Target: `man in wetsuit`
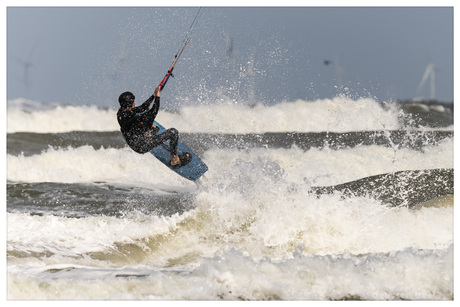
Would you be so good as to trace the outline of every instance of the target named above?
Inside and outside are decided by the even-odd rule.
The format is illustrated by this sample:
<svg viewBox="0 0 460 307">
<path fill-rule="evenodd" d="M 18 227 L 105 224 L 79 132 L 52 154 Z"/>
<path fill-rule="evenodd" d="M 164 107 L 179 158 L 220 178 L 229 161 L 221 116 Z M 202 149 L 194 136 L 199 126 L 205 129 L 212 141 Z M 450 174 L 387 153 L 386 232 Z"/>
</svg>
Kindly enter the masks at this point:
<svg viewBox="0 0 460 307">
<path fill-rule="evenodd" d="M 138 153 L 146 153 L 170 139 L 170 145 L 171 159 L 170 163 L 173 168 L 177 168 L 184 166 L 190 162 L 192 158 L 189 152 L 177 156 L 177 149 L 179 137 L 179 133 L 175 128 L 171 128 L 158 135 L 159 128 L 152 124 L 159 110 L 160 104 L 160 97 L 161 89 L 157 87 L 153 95 L 148 98 L 141 106 L 135 107 L 135 96 L 130 92 L 124 92 L 119 97 L 119 101 L 120 107 L 117 113 L 117 117 L 120 129 L 129 147 Z M 150 104 L 154 101 L 153 107 L 149 110 Z"/>
</svg>

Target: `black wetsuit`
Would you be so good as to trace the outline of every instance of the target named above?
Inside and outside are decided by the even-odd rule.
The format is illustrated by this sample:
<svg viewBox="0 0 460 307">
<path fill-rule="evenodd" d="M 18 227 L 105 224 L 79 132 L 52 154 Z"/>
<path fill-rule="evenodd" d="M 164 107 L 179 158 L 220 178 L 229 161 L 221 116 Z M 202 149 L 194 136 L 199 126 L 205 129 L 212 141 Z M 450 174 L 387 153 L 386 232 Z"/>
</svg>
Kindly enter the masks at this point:
<svg viewBox="0 0 460 307">
<path fill-rule="evenodd" d="M 139 153 L 146 153 L 170 139 L 170 150 L 173 155 L 177 155 L 177 149 L 179 136 L 179 132 L 175 128 L 171 128 L 158 135 L 159 128 L 153 128 L 152 126 L 160 106 L 160 98 L 152 96 L 141 105 L 130 110 L 120 108 L 117 113 L 117 117 L 121 132 L 130 148 Z M 155 100 L 153 106 L 149 111 L 149 107 L 153 100 Z"/>
</svg>

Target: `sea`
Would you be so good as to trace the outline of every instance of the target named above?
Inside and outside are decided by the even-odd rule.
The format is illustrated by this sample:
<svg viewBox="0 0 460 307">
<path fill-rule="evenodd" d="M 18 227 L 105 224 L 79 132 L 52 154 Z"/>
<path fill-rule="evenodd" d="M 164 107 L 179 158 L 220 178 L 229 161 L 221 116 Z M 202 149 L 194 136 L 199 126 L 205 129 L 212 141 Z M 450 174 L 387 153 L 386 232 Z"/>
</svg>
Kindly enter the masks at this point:
<svg viewBox="0 0 460 307">
<path fill-rule="evenodd" d="M 224 100 L 192 106 L 182 106 L 173 111 L 160 110 L 156 120 L 167 128 L 174 127 L 180 131 L 180 137 L 210 168 L 199 181 L 192 182 L 177 175 L 150 154 L 137 154 L 125 145 L 116 120 L 117 106 L 103 107 L 47 103 L 19 98 L 7 101 L 6 206 L 6 294 L 8 300 L 111 301 L 135 300 L 184 301 L 325 301 L 348 300 L 396 301 L 452 301 L 454 297 L 453 155 L 454 151 L 453 104 L 427 100 L 382 102 L 371 98 L 351 98 L 338 96 L 332 99 L 286 101 L 271 105 Z M 395 197 L 380 197 L 384 193 Z"/>
</svg>

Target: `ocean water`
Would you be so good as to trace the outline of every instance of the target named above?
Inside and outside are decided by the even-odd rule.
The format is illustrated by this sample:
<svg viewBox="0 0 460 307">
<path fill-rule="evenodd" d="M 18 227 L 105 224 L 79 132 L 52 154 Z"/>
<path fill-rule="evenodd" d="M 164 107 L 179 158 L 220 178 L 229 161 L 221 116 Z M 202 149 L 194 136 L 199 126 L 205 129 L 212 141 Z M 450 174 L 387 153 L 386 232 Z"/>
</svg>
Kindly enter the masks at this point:
<svg viewBox="0 0 460 307">
<path fill-rule="evenodd" d="M 179 177 L 149 154 L 139 155 L 125 145 L 118 127 L 115 109 L 43 103 L 21 99 L 8 101 L 7 128 L 7 299 L 12 300 L 380 300 L 453 300 L 453 105 L 429 101 L 380 103 L 374 100 L 338 97 L 333 99 L 285 102 L 271 106 L 224 102 L 181 108 L 175 112 L 160 111 L 157 120 L 166 127 L 176 127 L 181 133 L 181 138 L 208 164 L 209 170 L 197 183 Z"/>
</svg>

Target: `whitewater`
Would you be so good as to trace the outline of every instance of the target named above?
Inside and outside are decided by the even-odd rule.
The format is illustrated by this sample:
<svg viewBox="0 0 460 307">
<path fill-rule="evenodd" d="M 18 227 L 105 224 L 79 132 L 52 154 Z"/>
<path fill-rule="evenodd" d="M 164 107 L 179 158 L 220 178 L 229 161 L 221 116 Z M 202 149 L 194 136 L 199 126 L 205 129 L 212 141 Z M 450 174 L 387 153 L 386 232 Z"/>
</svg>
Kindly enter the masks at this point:
<svg viewBox="0 0 460 307">
<path fill-rule="evenodd" d="M 312 101 L 300 100 L 269 105 L 228 101 L 210 102 L 197 106 L 184 106 L 173 112 L 161 110 L 156 119 L 164 126 L 179 129 L 182 138 L 208 165 L 209 170 L 197 184 L 178 176 L 149 154 L 137 154 L 124 144 L 116 119 L 116 109 L 46 103 L 22 99 L 8 100 L 7 131 L 7 299 L 12 300 L 372 300 L 453 300 L 453 192 L 410 205 L 388 202 L 366 193 L 350 195 L 337 191 L 322 196 L 311 192 L 314 187 L 329 187 L 376 175 L 419 170 L 453 170 L 453 115 L 449 106 L 441 103 L 415 103 L 381 102 L 368 98 L 337 98 Z M 419 178 L 408 177 L 409 189 L 416 189 L 421 183 Z M 403 199 L 407 190 L 395 190 Z"/>
<path fill-rule="evenodd" d="M 274 106 L 267 106 L 260 104 L 253 106 L 231 102 L 218 102 L 201 106 L 187 107 L 180 108 L 180 113 L 174 113 L 160 110 L 158 116 L 164 126 L 174 126 L 182 132 L 217 133 L 248 133 L 281 132 L 353 131 L 390 129 L 399 129 L 397 118 L 398 109 L 386 110 L 379 106 L 377 102 L 371 99 L 359 99 L 355 101 L 342 97 L 332 99 L 327 99 L 310 102 L 302 100 L 281 103 Z M 102 110 L 94 106 L 65 106 L 57 104 L 55 108 L 48 110 L 38 102 L 22 99 L 17 99 L 8 102 L 8 133 L 29 131 L 58 133 L 72 131 L 119 131 L 118 123 L 114 120 L 117 110 L 111 109 Z M 372 112 L 373 117 L 361 116 L 368 112 Z M 31 108 L 41 110 L 36 112 L 30 112 Z M 355 119 L 359 117 L 363 117 L 359 122 Z M 389 104 L 388 108 L 394 107 Z"/>
</svg>

